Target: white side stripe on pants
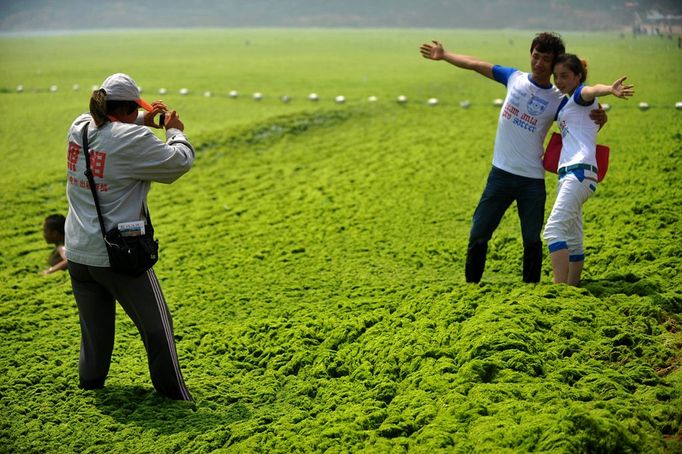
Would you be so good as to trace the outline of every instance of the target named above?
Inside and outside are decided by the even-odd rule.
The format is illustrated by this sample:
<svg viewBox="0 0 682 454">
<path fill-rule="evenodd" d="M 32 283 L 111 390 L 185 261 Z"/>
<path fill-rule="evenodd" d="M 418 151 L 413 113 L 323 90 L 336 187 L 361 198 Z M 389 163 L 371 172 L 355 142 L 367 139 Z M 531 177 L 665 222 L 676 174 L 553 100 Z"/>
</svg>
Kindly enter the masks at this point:
<svg viewBox="0 0 682 454">
<path fill-rule="evenodd" d="M 156 277 L 151 267 L 147 272 L 147 275 L 152 286 L 158 308 L 160 313 L 165 335 L 174 369 L 176 377 L 183 399 L 188 400 L 192 400 L 182 377 L 181 373 L 173 336 L 165 301 Z"/>
</svg>

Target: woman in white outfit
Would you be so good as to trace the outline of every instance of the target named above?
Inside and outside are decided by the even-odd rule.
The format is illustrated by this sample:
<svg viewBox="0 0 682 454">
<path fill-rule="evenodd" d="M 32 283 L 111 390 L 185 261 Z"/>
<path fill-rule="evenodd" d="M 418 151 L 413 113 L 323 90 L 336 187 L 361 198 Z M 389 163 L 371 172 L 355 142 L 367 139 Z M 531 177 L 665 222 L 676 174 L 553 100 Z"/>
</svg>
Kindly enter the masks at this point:
<svg viewBox="0 0 682 454">
<path fill-rule="evenodd" d="M 561 131 L 563 144 L 558 167 L 559 179 L 557 197 L 544 230 L 544 237 L 550 252 L 555 283 L 565 283 L 578 287 L 585 257 L 583 243 L 582 206 L 596 190 L 597 181 L 596 138 L 599 127 L 589 117 L 589 113 L 597 104 L 597 96 L 613 95 L 622 99 L 626 99 L 634 94 L 633 85 L 623 85 L 624 77 L 619 78 L 611 85 L 598 84 L 593 86 L 584 85 L 587 75 L 586 64 L 573 54 L 563 54 L 558 57 L 553 70 L 555 84 L 566 96 L 559 109 L 557 120 Z"/>
</svg>

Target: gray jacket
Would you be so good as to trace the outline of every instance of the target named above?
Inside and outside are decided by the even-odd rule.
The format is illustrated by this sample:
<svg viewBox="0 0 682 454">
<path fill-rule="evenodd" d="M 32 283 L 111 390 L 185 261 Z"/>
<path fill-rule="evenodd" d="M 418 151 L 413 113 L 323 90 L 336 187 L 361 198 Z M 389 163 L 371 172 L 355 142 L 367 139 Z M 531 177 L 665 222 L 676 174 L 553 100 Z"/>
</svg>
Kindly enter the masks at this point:
<svg viewBox="0 0 682 454">
<path fill-rule="evenodd" d="M 109 262 L 98 219 L 94 201 L 85 174 L 85 161 L 82 146 L 82 127 L 90 121 L 88 138 L 91 164 L 106 231 L 116 227 L 119 223 L 144 220 L 147 195 L 152 181 L 170 184 L 191 169 L 195 156 L 194 149 L 182 132 L 177 129 L 166 130 L 167 142 L 162 142 L 145 126 L 115 122 L 108 123 L 97 129 L 88 112 L 78 117 L 71 126 L 68 133 L 67 174 L 67 196 L 69 208 L 65 226 L 65 249 L 68 260 L 89 266 L 108 267 Z"/>
</svg>

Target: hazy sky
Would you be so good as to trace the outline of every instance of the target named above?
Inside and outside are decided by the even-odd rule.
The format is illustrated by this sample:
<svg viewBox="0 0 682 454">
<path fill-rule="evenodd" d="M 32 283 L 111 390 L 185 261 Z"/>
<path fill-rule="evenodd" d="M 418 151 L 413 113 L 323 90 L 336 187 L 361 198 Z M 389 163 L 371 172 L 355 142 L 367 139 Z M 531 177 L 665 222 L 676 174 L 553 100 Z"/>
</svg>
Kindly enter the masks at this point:
<svg viewBox="0 0 682 454">
<path fill-rule="evenodd" d="M 36 31 L 144 27 L 240 27 L 259 26 L 290 27 L 423 27 L 454 28 L 593 29 L 617 29 L 631 26 L 635 11 L 657 6 L 661 9 L 681 13 L 682 1 L 676 0 L 649 1 L 597 0 L 354 0 L 112 0 L 107 2 L 87 0 L 0 0 L 0 31 L 38 30 Z"/>
</svg>

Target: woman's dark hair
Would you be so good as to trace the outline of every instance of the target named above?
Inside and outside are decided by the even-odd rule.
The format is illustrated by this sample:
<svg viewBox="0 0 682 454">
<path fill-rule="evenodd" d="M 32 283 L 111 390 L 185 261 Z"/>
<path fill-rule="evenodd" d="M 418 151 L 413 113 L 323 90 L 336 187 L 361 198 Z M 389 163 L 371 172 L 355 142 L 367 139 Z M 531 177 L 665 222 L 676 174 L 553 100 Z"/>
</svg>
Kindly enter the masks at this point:
<svg viewBox="0 0 682 454">
<path fill-rule="evenodd" d="M 65 232 L 64 228 L 65 222 L 65 217 L 60 214 L 53 214 L 48 216 L 47 216 L 44 222 L 45 226 L 50 230 L 59 232 L 60 234 L 64 235 Z"/>
<path fill-rule="evenodd" d="M 536 35 L 531 44 L 530 53 L 532 54 L 534 50 L 544 53 L 551 53 L 554 57 L 554 59 L 561 54 L 565 53 L 565 45 L 560 35 L 550 32 L 544 32 Z"/>
<path fill-rule="evenodd" d="M 138 104 L 133 101 L 107 101 L 106 97 L 106 93 L 104 89 L 93 90 L 90 101 L 90 112 L 97 126 L 99 127 L 109 121 L 108 115 L 112 115 L 116 116 L 122 114 L 129 114 L 138 109 Z"/>
<path fill-rule="evenodd" d="M 585 61 L 579 59 L 576 55 L 572 54 L 563 54 L 556 57 L 555 65 L 562 64 L 568 68 L 572 72 L 577 75 L 580 75 L 580 82 L 583 83 L 586 81 L 587 75 L 587 65 Z"/>
</svg>

